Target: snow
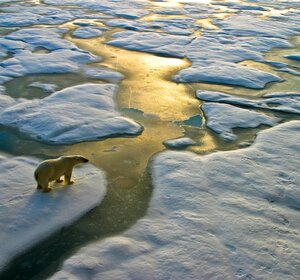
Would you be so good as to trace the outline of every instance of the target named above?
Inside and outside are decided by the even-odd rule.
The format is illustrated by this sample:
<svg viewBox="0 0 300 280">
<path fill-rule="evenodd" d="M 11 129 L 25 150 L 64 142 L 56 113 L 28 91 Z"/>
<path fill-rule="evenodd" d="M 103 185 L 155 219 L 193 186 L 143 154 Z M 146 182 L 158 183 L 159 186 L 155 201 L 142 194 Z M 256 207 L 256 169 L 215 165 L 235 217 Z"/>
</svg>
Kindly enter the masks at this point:
<svg viewBox="0 0 300 280">
<path fill-rule="evenodd" d="M 10 51 L 13 51 L 17 48 L 12 45 L 10 48 L 11 43 L 17 43 L 22 44 L 19 48 L 21 48 L 33 51 L 37 48 L 44 48 L 50 51 L 54 51 L 60 49 L 79 50 L 74 44 L 62 38 L 61 37 L 70 30 L 67 28 L 24 28 L 13 32 L 8 35 L 4 36 L 4 39 L 9 40 L 14 40 L 9 42 L 8 46 Z"/>
<path fill-rule="evenodd" d="M 79 6 L 83 8 L 89 9 L 100 12 L 106 14 L 122 17 L 130 19 L 139 18 L 148 14 L 148 11 L 144 8 L 146 8 L 147 2 L 131 0 L 126 1 L 118 0 L 112 0 L 114 1 L 106 0 L 99 1 L 91 0 L 64 0 L 64 5 Z M 43 3 L 51 5 L 61 5 L 61 0 L 44 0 Z"/>
<path fill-rule="evenodd" d="M 266 109 L 274 111 L 286 112 L 289 113 L 300 114 L 300 93 L 293 92 L 271 93 L 265 94 L 262 99 L 254 100 L 256 99 L 249 99 L 230 95 L 222 92 L 212 91 L 198 90 L 196 94 L 197 98 L 205 101 L 223 103 L 240 106 L 244 106 L 256 108 Z"/>
<path fill-rule="evenodd" d="M 89 67 L 83 67 L 86 77 L 93 79 L 97 79 L 104 80 L 115 83 L 118 82 L 124 78 L 124 75 L 118 72 L 111 70 L 111 69 L 98 66 L 99 67 L 93 67 L 87 66 Z"/>
<path fill-rule="evenodd" d="M 288 66 L 288 64 L 286 63 L 275 61 L 266 60 L 265 63 L 266 63 L 274 67 L 280 68 L 284 68 Z"/>
<path fill-rule="evenodd" d="M 36 24 L 55 25 L 64 23 L 72 20 L 78 17 L 84 17 L 84 12 L 79 10 L 80 9 L 75 10 L 59 9 L 61 8 L 42 6 L 44 5 L 35 6 L 23 5 L 19 5 L 15 4 L 8 7 L 2 7 L 1 10 L 4 13 L 0 13 L 0 26 L 9 27 L 19 27 L 30 26 Z"/>
<path fill-rule="evenodd" d="M 223 139 L 228 140 L 234 140 L 238 137 L 232 131 L 233 128 L 253 128 L 257 127 L 262 124 L 273 126 L 278 123 L 280 119 L 257 112 L 246 109 L 239 108 L 231 105 L 218 103 L 213 103 L 205 102 L 201 107 L 206 117 L 206 126 L 213 130 L 215 132 L 219 134 Z"/>
<path fill-rule="evenodd" d="M 181 18 L 159 19 L 144 23 L 142 21 L 136 22 L 113 20 L 108 22 L 113 26 L 118 26 L 137 31 L 122 31 L 114 34 L 108 44 L 119 47 L 137 51 L 148 52 L 160 55 L 182 58 L 187 57 L 192 63 L 191 67 L 179 71 L 173 78 L 174 81 L 183 83 L 190 82 L 205 82 L 241 86 L 249 88 L 260 89 L 264 88 L 269 82 L 278 82 L 283 80 L 279 76 L 263 71 L 240 65 L 237 63 L 247 60 L 252 60 L 264 62 L 263 53 L 269 51 L 273 48 L 289 48 L 293 46 L 287 39 L 300 33 L 299 24 L 296 19 L 292 20 L 287 16 L 279 19 L 262 18 L 253 14 L 249 15 L 241 14 L 237 14 L 224 19 L 217 19 L 213 23 L 219 27 L 219 31 L 204 30 L 199 37 L 193 36 L 194 32 L 198 30 L 195 24 L 195 19 L 187 12 L 186 8 L 181 8 L 182 14 L 186 16 Z M 160 28 L 163 32 L 152 32 L 150 23 L 153 27 Z M 246 9 L 258 9 L 260 8 L 250 6 Z M 297 74 L 289 70 L 283 70 L 288 71 L 292 74 Z"/>
<path fill-rule="evenodd" d="M 81 28 L 77 28 L 72 34 L 74 37 L 79 38 L 86 39 L 100 36 L 102 35 L 102 31 L 98 28 L 94 27 L 79 27 Z"/>
<path fill-rule="evenodd" d="M 174 35 L 164 33 L 148 32 L 123 31 L 112 34 L 113 39 L 107 43 L 115 46 L 132 50 L 154 53 L 155 54 L 182 58 L 186 57 L 193 62 L 191 67 L 179 71 L 172 79 L 177 82 L 205 82 L 227 84 L 259 89 L 264 88 L 267 83 L 281 81 L 282 79 L 276 75 L 259 70 L 237 64 L 239 62 L 249 59 L 260 61 L 264 60 L 262 53 L 276 47 L 286 48 L 292 46 L 289 42 L 280 38 L 271 38 L 251 37 L 239 38 L 219 32 L 211 34 L 208 32 L 199 37 Z M 226 43 L 226 48 L 223 47 Z"/>
<path fill-rule="evenodd" d="M 300 29 L 299 25 L 295 23 L 282 21 L 271 19 L 262 19 L 258 17 L 243 14 L 239 14 L 224 20 L 216 20 L 215 24 L 222 28 L 222 30 L 229 34 L 237 36 L 251 36 L 264 37 L 283 38 L 287 39 L 290 37 L 299 33 Z"/>
<path fill-rule="evenodd" d="M 182 18 L 162 19 L 158 19 L 147 22 L 140 20 L 115 19 L 105 21 L 105 24 L 109 26 L 116 27 L 124 28 L 124 29 L 137 31 L 152 32 L 156 29 L 160 29 L 166 33 L 177 35 L 192 35 L 194 31 L 195 31 L 199 28 L 194 23 L 195 19 L 191 18 L 186 18 L 180 17 Z"/>
<path fill-rule="evenodd" d="M 296 60 L 300 60 L 300 54 L 292 54 L 288 55 L 283 56 L 289 59 Z"/>
<path fill-rule="evenodd" d="M 270 9 L 261 6 L 247 5 L 243 3 L 233 2 L 221 2 L 220 5 L 227 6 L 231 8 L 232 9 L 247 11 L 247 10 L 254 11 L 267 11 Z M 250 2 L 252 2 L 251 0 Z"/>
<path fill-rule="evenodd" d="M 6 93 L 6 89 L 5 86 L 1 86 L 0 84 L 0 95 L 5 94 Z"/>
<path fill-rule="evenodd" d="M 22 157 L 10 157 L 0 156 L 0 172 L 1 176 L 0 193 L 0 223 L 1 227 L 0 238 L 0 269 L 13 258 L 62 228 L 71 224 L 90 210 L 100 204 L 106 192 L 106 180 L 103 172 L 89 164 L 82 165 L 74 168 L 74 172 L 75 183 L 71 186 L 64 186 L 61 184 L 56 184 L 51 192 L 46 194 L 36 190 L 36 183 L 33 178 L 34 171 L 39 162 L 35 159 Z"/>
<path fill-rule="evenodd" d="M 13 57 L 3 60 L 0 64 L 0 76 L 9 79 L 23 76 L 31 74 L 62 73 L 79 72 L 81 64 L 84 63 L 99 61 L 99 58 L 86 51 L 84 51 L 78 48 L 73 44 L 61 38 L 61 36 L 69 30 L 65 28 L 39 28 L 25 29 L 25 28 L 14 32 L 0 39 L 0 44 L 6 53 L 8 52 L 13 53 Z M 43 48 L 49 51 L 48 53 L 35 53 L 34 51 L 39 48 Z"/>
<path fill-rule="evenodd" d="M 121 116 L 116 107 L 115 102 L 116 92 L 118 87 L 112 84 L 95 84 L 89 83 L 67 88 L 57 92 L 41 100 L 28 100 L 7 108 L 0 112 L 0 124 L 5 126 L 17 128 L 18 130 L 39 141 L 52 144 L 69 144 L 100 139 L 106 137 L 110 137 L 124 135 L 135 135 L 141 133 L 143 128 L 140 125 L 129 119 Z"/>
<path fill-rule="evenodd" d="M 118 19 L 113 19 L 107 20 L 104 22 L 107 26 L 114 27 L 125 28 L 123 29 L 142 31 L 148 31 L 146 30 L 150 28 L 153 26 L 149 23 L 146 23 L 138 20 L 134 20 L 124 19 L 116 18 Z"/>
<path fill-rule="evenodd" d="M 18 102 L 14 100 L 14 99 L 7 95 L 1 93 L 0 96 L 0 112 L 8 107 L 16 104 Z"/>
<path fill-rule="evenodd" d="M 132 50 L 147 52 L 163 55 L 166 55 L 176 57 L 184 57 L 184 51 L 187 46 L 193 39 L 189 37 L 176 35 L 171 35 L 163 33 L 149 32 L 120 31 L 122 32 L 113 33 L 112 37 L 115 38 L 107 43 L 114 46 L 115 46 Z"/>
<path fill-rule="evenodd" d="M 195 141 L 187 137 L 183 137 L 181 138 L 173 139 L 165 141 L 163 143 L 166 147 L 173 148 L 184 148 L 191 145 L 195 145 L 196 143 Z"/>
<path fill-rule="evenodd" d="M 264 71 L 248 67 L 243 66 L 233 63 L 213 63 L 207 62 L 200 65 L 195 66 L 182 70 L 176 75 L 173 77 L 173 81 L 186 83 L 197 82 L 206 82 L 240 86 L 257 89 L 263 89 L 267 83 L 274 82 L 278 82 L 282 80 L 281 78 L 277 76 Z"/>
<path fill-rule="evenodd" d="M 43 92 L 48 93 L 54 93 L 56 91 L 57 87 L 57 85 L 53 84 L 44 83 L 38 82 L 34 82 L 30 84 L 29 83 L 29 87 L 31 87 L 40 88 Z"/>
<path fill-rule="evenodd" d="M 179 35 L 192 35 L 194 31 L 195 31 L 199 29 L 199 27 L 195 25 L 195 19 L 191 18 L 187 18 L 181 17 L 180 18 L 162 19 L 153 20 L 151 24 L 158 26 L 165 32 L 170 34 Z"/>
<path fill-rule="evenodd" d="M 287 67 L 285 68 L 281 68 L 276 70 L 280 72 L 285 72 L 291 74 L 291 75 L 300 76 L 300 72 L 293 69 L 291 69 Z"/>
<path fill-rule="evenodd" d="M 209 155 L 201 156 L 188 152 L 180 152 L 170 151 L 158 154 L 152 163 L 153 182 L 154 186 L 153 194 L 147 214 L 125 233 L 110 237 L 82 248 L 76 254 L 65 261 L 61 270 L 50 279 L 153 279 L 157 280 L 168 279 L 254 279 L 295 280 L 299 274 L 298 268 L 300 247 L 299 228 L 300 175 L 298 169 L 300 162 L 299 151 L 300 121 L 292 121 L 264 131 L 260 132 L 253 146 L 235 151 L 219 152 Z"/>
<path fill-rule="evenodd" d="M 61 37 L 70 30 L 66 28 L 24 28 L 0 38 L 0 50 L 4 57 L 9 53 L 13 55 L 0 63 L 0 83 L 6 82 L 14 78 L 32 74 L 73 73 L 79 73 L 88 77 L 98 79 L 102 78 L 111 82 L 117 82 L 123 78 L 122 74 L 109 69 L 103 68 L 93 70 L 92 67 L 84 67 L 83 64 L 100 61 L 102 59 L 89 52 L 79 48 L 74 44 Z M 46 49 L 49 52 L 43 53 L 38 53 L 34 51 L 40 48 Z M 81 27 L 85 29 L 90 27 Z"/>
</svg>

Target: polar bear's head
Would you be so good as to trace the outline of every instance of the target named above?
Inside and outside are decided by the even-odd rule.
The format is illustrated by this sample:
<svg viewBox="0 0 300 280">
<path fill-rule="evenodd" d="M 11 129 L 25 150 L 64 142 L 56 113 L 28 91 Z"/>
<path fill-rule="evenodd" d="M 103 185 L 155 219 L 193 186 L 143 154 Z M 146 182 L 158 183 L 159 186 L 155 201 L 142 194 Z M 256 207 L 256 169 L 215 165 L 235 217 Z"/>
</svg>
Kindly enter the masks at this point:
<svg viewBox="0 0 300 280">
<path fill-rule="evenodd" d="M 78 163 L 85 163 L 89 161 L 88 159 L 84 158 L 85 157 L 78 155 L 74 155 L 76 156 L 73 156 L 75 161 Z"/>
<path fill-rule="evenodd" d="M 89 160 L 80 155 L 67 155 L 69 156 L 65 156 L 59 157 L 63 160 L 67 162 L 69 162 L 73 164 L 74 165 L 81 163 L 85 163 L 89 161 Z"/>
</svg>

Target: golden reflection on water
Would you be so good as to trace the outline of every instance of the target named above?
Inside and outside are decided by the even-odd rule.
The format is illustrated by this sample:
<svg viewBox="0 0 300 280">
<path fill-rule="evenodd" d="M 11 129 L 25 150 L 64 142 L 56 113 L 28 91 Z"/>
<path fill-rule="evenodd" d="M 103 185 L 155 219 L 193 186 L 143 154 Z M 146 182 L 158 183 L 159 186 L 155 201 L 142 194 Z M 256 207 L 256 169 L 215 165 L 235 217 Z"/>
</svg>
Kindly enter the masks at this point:
<svg viewBox="0 0 300 280">
<path fill-rule="evenodd" d="M 195 97 L 193 88 L 184 84 L 177 84 L 171 81 L 171 76 L 178 71 L 191 65 L 187 60 L 174 58 L 160 57 L 150 54 L 127 50 L 105 45 L 104 41 L 108 38 L 98 38 L 86 40 L 67 36 L 67 39 L 76 44 L 81 48 L 103 57 L 103 62 L 98 64 L 123 73 L 126 77 L 120 84 L 117 100 L 119 108 L 124 115 L 140 123 L 144 128 L 143 133 L 137 137 L 129 138 L 114 138 L 96 142 L 82 143 L 65 147 L 65 153 L 74 154 L 79 153 L 91 159 L 92 163 L 106 170 L 113 185 L 123 188 L 130 188 L 136 185 L 147 166 L 150 157 L 156 153 L 165 149 L 163 141 L 184 136 L 185 132 L 184 128 L 174 123 L 176 121 L 182 121 L 200 113 L 199 107 L 200 103 Z M 201 146 L 201 153 L 206 149 L 210 150 L 215 147 L 213 137 L 207 137 L 201 138 L 202 133 L 200 128 L 196 128 L 197 133 L 193 135 Z"/>
<path fill-rule="evenodd" d="M 102 39 L 82 40 L 67 38 L 77 44 L 82 48 L 90 51 L 95 54 L 102 56 L 105 60 L 101 64 L 124 74 L 127 77 L 121 82 L 118 97 L 119 108 L 134 108 L 142 111 L 146 114 L 156 115 L 160 119 L 166 121 L 175 121 L 184 120 L 200 112 L 198 108 L 199 103 L 194 96 L 194 92 L 187 86 L 183 84 L 178 84 L 171 81 L 171 76 L 181 69 L 188 67 L 190 64 L 187 60 L 174 58 L 159 57 L 155 55 L 121 49 L 103 44 Z"/>
</svg>

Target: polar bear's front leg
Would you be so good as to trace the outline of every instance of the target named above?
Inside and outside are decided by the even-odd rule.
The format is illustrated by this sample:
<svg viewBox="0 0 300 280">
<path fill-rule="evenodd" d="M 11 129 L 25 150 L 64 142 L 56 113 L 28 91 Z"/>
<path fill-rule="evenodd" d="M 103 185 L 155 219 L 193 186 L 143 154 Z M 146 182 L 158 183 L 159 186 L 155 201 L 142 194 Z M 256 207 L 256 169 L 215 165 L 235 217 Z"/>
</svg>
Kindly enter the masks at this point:
<svg viewBox="0 0 300 280">
<path fill-rule="evenodd" d="M 45 192 L 49 192 L 53 189 L 50 187 L 49 188 L 49 183 L 45 181 L 41 182 L 39 184 L 41 187 L 44 193 Z"/>
<path fill-rule="evenodd" d="M 65 180 L 65 182 L 69 185 L 74 183 L 75 182 L 71 180 L 72 173 L 72 169 L 69 170 L 65 172 L 67 173 L 64 174 Z"/>
</svg>

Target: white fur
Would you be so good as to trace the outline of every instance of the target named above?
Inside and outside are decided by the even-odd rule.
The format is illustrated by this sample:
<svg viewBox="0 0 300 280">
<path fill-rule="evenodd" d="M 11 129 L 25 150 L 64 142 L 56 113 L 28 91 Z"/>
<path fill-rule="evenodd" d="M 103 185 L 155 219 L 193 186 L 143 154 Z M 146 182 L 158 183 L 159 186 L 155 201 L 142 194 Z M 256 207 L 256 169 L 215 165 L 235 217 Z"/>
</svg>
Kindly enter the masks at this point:
<svg viewBox="0 0 300 280">
<path fill-rule="evenodd" d="M 52 188 L 48 186 L 50 181 L 62 182 L 61 176 L 64 176 L 66 184 L 72 184 L 74 183 L 71 179 L 73 167 L 79 163 L 88 162 L 87 158 L 77 155 L 73 155 L 69 156 L 62 156 L 56 159 L 52 159 L 46 160 L 40 163 L 40 165 L 35 169 L 34 176 L 38 184 L 36 188 L 44 190 L 42 192 L 48 192 L 52 190 Z"/>
</svg>

